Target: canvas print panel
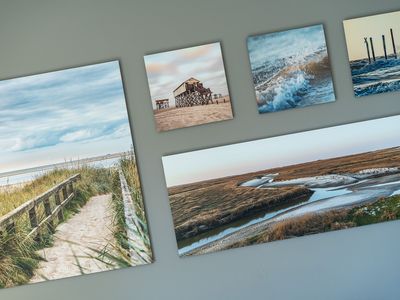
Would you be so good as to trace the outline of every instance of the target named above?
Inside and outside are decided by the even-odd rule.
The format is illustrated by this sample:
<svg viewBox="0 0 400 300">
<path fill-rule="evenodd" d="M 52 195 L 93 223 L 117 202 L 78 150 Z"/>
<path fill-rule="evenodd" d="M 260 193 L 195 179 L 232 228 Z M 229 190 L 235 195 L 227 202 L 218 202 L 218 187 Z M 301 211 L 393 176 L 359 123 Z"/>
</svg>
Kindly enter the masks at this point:
<svg viewBox="0 0 400 300">
<path fill-rule="evenodd" d="M 129 124 L 119 65 L 118 61 L 104 63 L 42 74 L 0 81 L 0 287 L 2 288 L 145 264 L 153 261 L 139 178 Z"/>
<path fill-rule="evenodd" d="M 163 157 L 163 164 L 178 245 L 180 256 L 196 255 L 238 247 L 262 243 L 393 220 L 400 219 L 400 134 L 398 127 L 400 116 L 386 118 L 242 143 L 173 155 Z"/>
<path fill-rule="evenodd" d="M 400 59 L 399 55 L 400 43 L 400 12 L 394 12 L 354 19 L 344 21 L 344 27 L 350 64 L 355 96 L 359 97 L 395 91 L 400 91 Z"/>
<path fill-rule="evenodd" d="M 209 44 L 144 56 L 156 126 L 158 131 L 166 131 L 178 128 L 187 127 L 225 120 L 232 119 L 233 117 L 220 43 Z"/>
<path fill-rule="evenodd" d="M 255 92 L 259 113 L 274 112 L 292 108 L 303 107 L 316 104 L 331 102 L 335 100 L 330 64 L 326 44 L 324 31 L 322 24 L 308 27 L 273 33 L 253 36 L 249 37 L 247 43 Z"/>
</svg>

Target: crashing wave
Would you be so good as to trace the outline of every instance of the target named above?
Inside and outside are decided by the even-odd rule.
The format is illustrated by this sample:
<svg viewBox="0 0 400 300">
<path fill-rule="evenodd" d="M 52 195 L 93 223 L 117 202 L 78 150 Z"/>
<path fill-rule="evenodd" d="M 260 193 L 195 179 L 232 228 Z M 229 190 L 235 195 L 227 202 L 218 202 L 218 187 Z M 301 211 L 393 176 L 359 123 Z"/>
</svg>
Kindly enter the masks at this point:
<svg viewBox="0 0 400 300">
<path fill-rule="evenodd" d="M 257 100 L 260 113 L 274 111 L 295 107 L 308 96 L 310 103 L 314 100 L 310 98 L 321 96 L 318 94 L 324 94 L 323 89 L 328 89 L 330 96 L 333 92 L 332 85 L 327 85 L 326 81 L 331 78 L 329 59 L 326 52 L 321 51 L 300 60 L 298 59 L 287 59 L 283 67 L 279 68 L 278 70 L 274 69 L 272 75 L 267 79 L 255 85 Z M 321 89 L 321 93 L 316 93 L 314 89 Z M 266 71 L 262 75 L 265 76 Z M 273 68 L 267 67 L 271 70 Z"/>
</svg>

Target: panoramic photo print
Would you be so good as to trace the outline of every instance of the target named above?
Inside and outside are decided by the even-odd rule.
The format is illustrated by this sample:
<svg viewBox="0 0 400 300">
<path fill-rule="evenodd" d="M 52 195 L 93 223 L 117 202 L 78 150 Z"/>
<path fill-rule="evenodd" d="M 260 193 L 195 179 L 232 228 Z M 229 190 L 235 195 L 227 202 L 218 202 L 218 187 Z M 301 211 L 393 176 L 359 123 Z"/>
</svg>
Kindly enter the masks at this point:
<svg viewBox="0 0 400 300">
<path fill-rule="evenodd" d="M 335 101 L 335 97 L 332 79 L 330 63 L 326 44 L 324 30 L 322 25 L 316 25 L 302 28 L 273 33 L 250 36 L 247 41 L 251 69 L 259 113 L 266 113 L 330 102 Z"/>
<path fill-rule="evenodd" d="M 233 115 L 225 72 L 224 65 L 220 43 L 214 43 L 144 56 L 151 97 L 152 105 L 157 131 L 161 132 L 179 128 L 194 126 L 214 122 L 232 119 Z"/>
<path fill-rule="evenodd" d="M 120 70 L 118 61 L 103 63 L 36 75 L 0 81 L 0 288 L 39 282 L 145 264 L 152 262 L 152 254 L 139 177 L 130 129 Z"/>
<path fill-rule="evenodd" d="M 343 21 L 345 33 L 355 96 L 359 97 L 364 96 L 389 92 L 400 90 L 400 59 L 399 55 L 400 43 L 400 11 L 359 18 L 347 20 Z"/>
<path fill-rule="evenodd" d="M 400 215 L 400 132 L 398 128 L 400 116 L 390 117 L 242 143 L 173 155 L 163 157 L 163 164 L 180 256 L 196 255 L 233 248 L 285 239 L 399 219 Z"/>
</svg>

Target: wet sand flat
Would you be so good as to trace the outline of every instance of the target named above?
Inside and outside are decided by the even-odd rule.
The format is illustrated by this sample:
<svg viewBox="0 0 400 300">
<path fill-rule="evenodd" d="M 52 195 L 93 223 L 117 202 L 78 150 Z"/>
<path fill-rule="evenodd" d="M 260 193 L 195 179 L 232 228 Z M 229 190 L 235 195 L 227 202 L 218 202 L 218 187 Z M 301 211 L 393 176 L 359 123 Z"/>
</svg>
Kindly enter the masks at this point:
<svg viewBox="0 0 400 300">
<path fill-rule="evenodd" d="M 232 119 L 233 115 L 230 101 L 226 103 L 213 104 L 179 108 L 173 108 L 155 112 L 156 127 L 158 131 L 166 131 L 179 128 L 194 126 L 209 123 Z"/>
</svg>

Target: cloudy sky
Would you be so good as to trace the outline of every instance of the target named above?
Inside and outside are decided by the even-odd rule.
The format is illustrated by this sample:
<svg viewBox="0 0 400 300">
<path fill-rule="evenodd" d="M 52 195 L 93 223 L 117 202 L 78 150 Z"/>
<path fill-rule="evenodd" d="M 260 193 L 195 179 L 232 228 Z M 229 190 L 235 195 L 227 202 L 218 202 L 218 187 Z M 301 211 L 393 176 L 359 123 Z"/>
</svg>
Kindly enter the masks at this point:
<svg viewBox="0 0 400 300">
<path fill-rule="evenodd" d="M 144 57 L 149 85 L 153 108 L 155 108 L 155 100 L 167 98 L 170 100 L 170 106 L 174 106 L 175 102 L 172 91 L 184 81 L 192 77 L 196 78 L 202 82 L 206 88 L 210 88 L 213 93 L 228 95 L 228 90 L 225 73 L 223 60 L 220 43 L 210 44 L 171 51 L 156 54 L 148 55 Z"/>
<path fill-rule="evenodd" d="M 65 161 L 72 159 L 82 158 L 128 150 L 132 143 L 119 65 L 118 61 L 105 63 L 30 76 L 0 81 L 0 173 L 3 172 Z"/>
<path fill-rule="evenodd" d="M 282 166 L 359 153 L 396 146 L 400 146 L 400 132 L 397 127 L 400 122 L 400 116 L 385 118 L 310 131 L 225 146 L 162 157 L 163 165 L 168 187 L 182 184 L 227 176 L 247 173 Z"/>
<path fill-rule="evenodd" d="M 344 26 L 349 57 L 350 61 L 368 57 L 366 47 L 364 41 L 364 37 L 372 37 L 374 41 L 374 48 L 376 56 L 383 56 L 384 52 L 383 48 L 382 35 L 385 35 L 388 55 L 393 53 L 392 43 L 390 33 L 390 28 L 392 28 L 394 32 L 396 46 L 398 51 L 400 51 L 400 11 L 397 12 L 389 13 L 353 19 L 347 20 L 344 21 Z"/>
</svg>

